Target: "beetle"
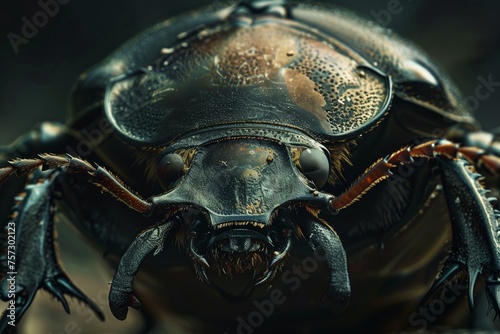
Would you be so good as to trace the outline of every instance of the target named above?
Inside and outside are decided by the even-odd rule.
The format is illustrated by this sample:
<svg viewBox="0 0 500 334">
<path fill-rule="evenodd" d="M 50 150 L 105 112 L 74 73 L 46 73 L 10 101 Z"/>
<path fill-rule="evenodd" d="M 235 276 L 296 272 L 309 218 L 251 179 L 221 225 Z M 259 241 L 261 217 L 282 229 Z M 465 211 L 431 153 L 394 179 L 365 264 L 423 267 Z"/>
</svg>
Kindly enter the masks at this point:
<svg viewBox="0 0 500 334">
<path fill-rule="evenodd" d="M 82 77 L 73 95 L 73 117 L 68 125 L 44 124 L 3 153 L 0 182 L 17 173 L 26 183 L 6 227 L 7 273 L 10 240 L 16 240 L 16 320 L 20 319 L 40 287 L 48 291 L 68 308 L 64 293 L 82 300 L 100 316 L 102 311 L 71 282 L 58 263 L 54 250 L 53 219 L 56 209 L 69 216 L 84 236 L 107 254 L 117 267 L 108 298 L 114 316 L 124 320 L 128 307 L 140 308 L 131 284 L 140 267 L 147 285 L 140 292 L 150 303 L 170 310 L 178 317 L 195 317 L 189 331 L 242 330 L 251 326 L 269 330 L 324 329 L 359 330 L 368 323 L 380 332 L 403 328 L 422 297 L 425 301 L 446 293 L 447 283 L 466 277 L 470 307 L 474 304 L 473 288 L 478 273 L 485 273 L 486 292 L 492 307 L 498 313 L 498 213 L 494 197 L 488 197 L 477 172 L 487 176 L 486 185 L 495 189 L 500 162 L 496 136 L 478 131 L 477 122 L 468 114 L 454 85 L 424 55 L 401 40 L 345 12 L 302 5 L 296 6 L 277 1 L 254 1 L 187 16 L 156 27 L 132 41 Z M 106 137 L 87 155 L 88 138 L 97 135 Z M 321 287 L 332 302 L 335 318 L 327 305 L 318 303 Z M 2 299 L 10 300 L 10 273 L 2 284 Z M 10 180 L 3 193 L 19 192 L 18 183 Z M 250 316 L 257 309 L 263 321 L 258 327 Z M 463 311 L 460 304 L 453 307 L 455 318 Z M 411 251 L 416 255 L 399 258 L 394 255 Z M 2 319 L 3 330 L 8 326 L 8 311 Z M 421 268 L 414 265 L 419 259 L 427 259 Z M 294 323 L 286 317 L 299 313 Z"/>
</svg>

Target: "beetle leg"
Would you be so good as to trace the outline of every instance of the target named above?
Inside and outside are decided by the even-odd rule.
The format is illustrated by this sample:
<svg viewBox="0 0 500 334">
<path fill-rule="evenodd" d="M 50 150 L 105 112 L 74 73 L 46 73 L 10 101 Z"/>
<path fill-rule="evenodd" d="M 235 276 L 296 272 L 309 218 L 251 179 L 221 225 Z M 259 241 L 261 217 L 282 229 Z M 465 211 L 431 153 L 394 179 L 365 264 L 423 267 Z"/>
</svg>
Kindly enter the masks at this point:
<svg viewBox="0 0 500 334">
<path fill-rule="evenodd" d="M 474 147 L 462 147 L 446 140 L 430 140 L 415 146 L 407 146 L 392 154 L 378 161 L 365 171 L 365 173 L 343 193 L 330 201 L 330 209 L 337 211 L 347 207 L 358 200 L 375 185 L 389 178 L 392 174 L 391 169 L 395 168 L 403 164 L 412 164 L 415 158 L 433 159 L 437 157 L 452 159 L 463 157 L 476 166 L 484 166 L 492 175 L 500 175 L 500 157 L 487 154 L 481 149 Z"/>
<path fill-rule="evenodd" d="M 483 150 L 485 154 L 491 155 L 500 156 L 500 127 L 495 132 L 497 133 L 492 133 L 480 131 L 469 133 L 464 137 L 463 141 L 463 145 L 469 147 L 476 147 Z"/>
<path fill-rule="evenodd" d="M 15 173 L 19 176 L 40 167 L 44 170 L 49 170 L 64 167 L 67 173 L 71 173 L 86 172 L 91 175 L 90 182 L 100 187 L 131 208 L 141 213 L 148 214 L 152 207 L 152 204 L 144 200 L 130 190 L 115 176 L 100 166 L 94 167 L 86 161 L 69 155 L 65 157 L 47 154 L 41 154 L 38 158 L 32 159 L 17 159 L 9 161 L 10 166 L 0 168 L 0 184 L 4 181 L 11 175 Z"/>
<path fill-rule="evenodd" d="M 488 193 L 478 181 L 483 176 L 474 171 L 473 165 L 482 165 L 494 175 L 498 175 L 500 171 L 500 158 L 493 155 L 486 155 L 482 149 L 474 147 L 461 147 L 446 140 L 431 140 L 416 146 L 406 147 L 392 154 L 376 163 L 364 174 L 345 192 L 331 201 L 331 206 L 335 211 L 344 208 L 356 201 L 375 184 L 388 178 L 391 174 L 391 169 L 401 164 L 411 164 L 415 158 L 436 159 L 441 171 L 442 182 L 447 200 L 452 221 L 453 239 L 453 251 L 446 263 L 440 275 L 427 295 L 428 297 L 438 290 L 446 283 L 465 270 L 468 274 L 469 288 L 469 300 L 471 311 L 473 307 L 473 290 L 477 276 L 485 268 L 489 273 L 486 290 L 491 307 L 500 315 L 500 222 L 500 213 L 494 209 L 492 203 L 496 202 L 496 198 L 484 196 Z"/>
<path fill-rule="evenodd" d="M 15 261 L 7 261 L 6 275 L 0 284 L 0 295 L 3 301 L 9 301 L 9 306 L 14 305 L 17 323 L 21 318 L 30 305 L 38 289 L 43 288 L 60 301 L 68 314 L 69 307 L 64 295 L 65 294 L 75 297 L 89 306 L 101 320 L 104 320 L 104 315 L 101 310 L 74 285 L 60 267 L 55 253 L 54 240 L 54 226 L 53 218 L 55 210 L 53 200 L 54 186 L 61 171 L 46 172 L 36 171 L 30 182 L 25 188 L 25 194 L 17 197 L 19 202 L 15 207 L 13 220 L 7 224 L 7 230 L 11 232 L 9 239 L 16 241 L 15 245 L 7 244 L 8 260 L 15 258 Z M 3 314 L 0 324 L 0 332 L 4 333 L 7 329 L 9 320 L 8 315 L 10 313 L 7 309 Z"/>
<path fill-rule="evenodd" d="M 309 224 L 304 224 L 308 235 L 307 239 L 310 247 L 316 251 L 323 251 L 328 268 L 330 272 L 330 280 L 329 287 L 322 300 L 330 299 L 333 303 L 335 313 L 340 313 L 346 308 L 350 298 L 351 289 L 347 266 L 347 259 L 345 251 L 341 242 L 336 232 L 330 227 L 313 219 Z"/>
<path fill-rule="evenodd" d="M 141 303 L 133 293 L 133 280 L 142 262 L 148 254 L 155 249 L 155 255 L 163 249 L 163 244 L 166 236 L 174 224 L 172 221 L 164 224 L 150 228 L 140 233 L 129 247 L 120 260 L 118 267 L 112 281 L 109 297 L 109 302 L 110 308 L 114 316 L 120 320 L 124 320 L 127 316 L 129 306 L 137 309 L 141 307 Z"/>
<path fill-rule="evenodd" d="M 500 212 L 494 210 L 491 204 L 492 199 L 486 197 L 487 192 L 478 181 L 482 176 L 474 171 L 472 166 L 462 159 L 454 159 L 438 158 L 438 163 L 442 172 L 441 177 L 445 195 L 449 209 L 452 224 L 453 240 L 452 252 L 446 262 L 443 270 L 431 289 L 429 295 L 438 290 L 440 286 L 465 270 L 468 276 L 469 305 L 472 312 L 474 306 L 473 291 L 477 275 L 485 270 L 490 274 L 486 282 L 486 290 L 490 305 L 499 315 L 500 311 L 500 287 L 499 283 L 500 265 Z"/>
</svg>

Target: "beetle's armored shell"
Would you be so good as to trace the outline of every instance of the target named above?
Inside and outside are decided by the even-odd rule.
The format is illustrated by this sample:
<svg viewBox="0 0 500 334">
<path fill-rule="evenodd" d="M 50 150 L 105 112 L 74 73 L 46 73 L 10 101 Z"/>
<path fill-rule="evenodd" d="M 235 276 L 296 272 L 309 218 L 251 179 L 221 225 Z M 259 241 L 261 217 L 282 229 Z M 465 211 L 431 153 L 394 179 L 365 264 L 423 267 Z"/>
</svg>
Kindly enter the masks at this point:
<svg viewBox="0 0 500 334">
<path fill-rule="evenodd" d="M 316 137 L 329 137 L 346 135 L 372 123 L 386 111 L 391 97 L 391 86 L 388 78 L 369 67 L 366 61 L 333 39 L 307 31 L 302 27 L 289 27 L 278 20 L 270 19 L 248 25 L 226 24 L 195 34 L 174 47 L 172 54 L 160 59 L 153 70 L 141 72 L 117 80 L 110 89 L 107 107 L 109 116 L 121 131 L 136 140 L 149 142 L 168 141 L 187 132 L 227 124 L 259 123 L 272 124 L 298 129 Z M 144 89 L 144 94 L 137 95 L 137 89 Z"/>
<path fill-rule="evenodd" d="M 400 101 L 410 101 L 409 105 L 399 109 L 396 117 L 407 130 L 430 135 L 436 127 L 446 127 L 459 121 L 462 127 L 473 128 L 474 122 L 459 105 L 456 90 L 441 72 L 416 50 L 400 41 L 389 32 L 359 19 L 344 11 L 327 9 L 323 12 L 307 6 L 290 7 L 285 12 L 279 11 L 253 15 L 251 10 L 231 8 L 219 11 L 195 13 L 186 20 L 180 19 L 156 27 L 121 49 L 104 65 L 95 69 L 78 87 L 75 99 L 77 111 L 84 106 L 79 95 L 98 85 L 101 92 L 106 91 L 105 108 L 108 116 L 120 134 L 129 140 L 142 144 L 164 145 L 195 130 L 230 124 L 264 123 L 281 127 L 298 129 L 321 141 L 335 141 L 353 137 L 370 129 L 382 118 L 391 105 Z"/>
</svg>

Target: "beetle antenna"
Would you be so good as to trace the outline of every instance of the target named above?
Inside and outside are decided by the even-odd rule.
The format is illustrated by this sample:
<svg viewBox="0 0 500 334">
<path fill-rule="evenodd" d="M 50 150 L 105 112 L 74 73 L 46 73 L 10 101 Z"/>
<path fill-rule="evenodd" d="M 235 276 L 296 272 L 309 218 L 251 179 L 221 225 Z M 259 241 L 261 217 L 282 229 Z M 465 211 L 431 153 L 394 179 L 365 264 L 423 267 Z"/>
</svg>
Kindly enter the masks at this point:
<svg viewBox="0 0 500 334">
<path fill-rule="evenodd" d="M 15 174 L 19 176 L 32 172 L 39 168 L 43 170 L 51 170 L 59 168 L 63 168 L 66 173 L 88 173 L 91 177 L 89 182 L 103 189 L 135 211 L 145 214 L 149 214 L 153 206 L 150 202 L 146 201 L 129 189 L 125 185 L 120 179 L 100 166 L 95 167 L 88 162 L 77 157 L 74 157 L 68 154 L 66 157 L 49 154 L 40 154 L 36 159 L 15 159 L 8 162 L 9 165 L 0 169 L 0 185 L 9 177 Z"/>
</svg>

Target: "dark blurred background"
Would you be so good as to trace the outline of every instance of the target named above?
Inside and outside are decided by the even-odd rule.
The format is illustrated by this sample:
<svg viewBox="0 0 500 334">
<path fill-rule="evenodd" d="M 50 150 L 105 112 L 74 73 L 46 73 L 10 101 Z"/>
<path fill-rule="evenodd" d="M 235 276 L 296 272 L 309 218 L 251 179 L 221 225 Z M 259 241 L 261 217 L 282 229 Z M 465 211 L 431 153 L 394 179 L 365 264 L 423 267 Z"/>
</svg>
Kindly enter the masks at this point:
<svg viewBox="0 0 500 334">
<path fill-rule="evenodd" d="M 34 15 L 42 9 L 38 0 L 16 0 L 2 3 L 0 13 L 0 144 L 5 144 L 31 128 L 33 124 L 43 120 L 65 120 L 71 89 L 79 74 L 105 57 L 131 37 L 156 23 L 182 12 L 212 4 L 214 0 L 169 1 L 165 0 L 130 1 L 63 0 L 68 4 L 60 5 L 59 12 L 46 23 L 28 43 L 18 45 L 19 53 L 15 53 L 7 36 L 10 31 L 21 36 L 24 16 L 32 22 Z M 472 95 L 479 84 L 478 77 L 492 75 L 493 81 L 500 81 L 500 1 L 489 0 L 471 1 L 400 0 L 400 13 L 393 15 L 386 26 L 418 44 L 448 72 L 465 95 Z M 487 100 L 482 101 L 476 114 L 486 130 L 499 124 L 500 86 Z M 363 1 L 335 0 L 330 2 L 357 12 L 362 16 L 375 20 L 371 13 L 387 9 L 389 3 L 397 0 L 377 0 Z M 226 1 L 215 1 L 218 6 Z"/>
</svg>

